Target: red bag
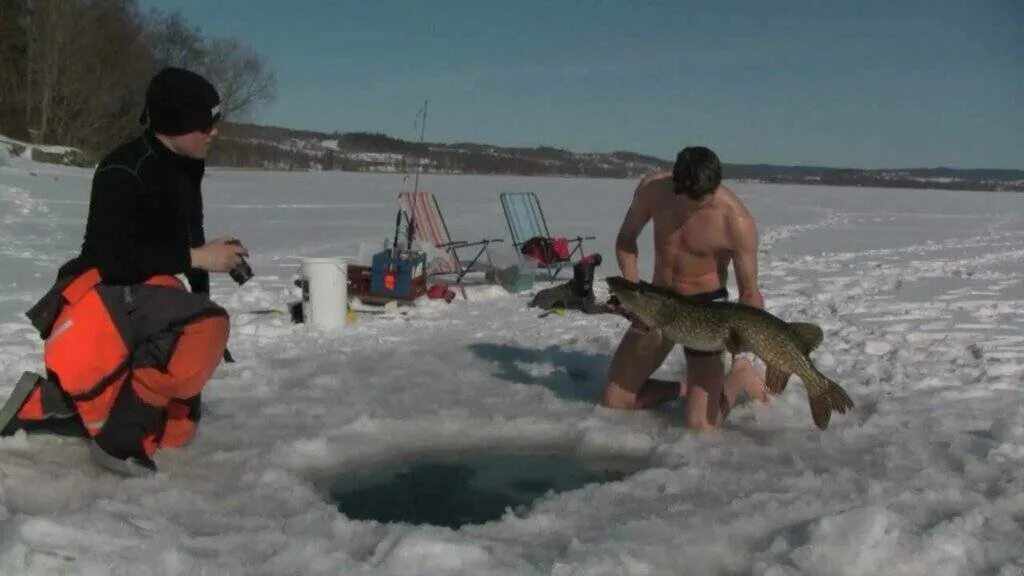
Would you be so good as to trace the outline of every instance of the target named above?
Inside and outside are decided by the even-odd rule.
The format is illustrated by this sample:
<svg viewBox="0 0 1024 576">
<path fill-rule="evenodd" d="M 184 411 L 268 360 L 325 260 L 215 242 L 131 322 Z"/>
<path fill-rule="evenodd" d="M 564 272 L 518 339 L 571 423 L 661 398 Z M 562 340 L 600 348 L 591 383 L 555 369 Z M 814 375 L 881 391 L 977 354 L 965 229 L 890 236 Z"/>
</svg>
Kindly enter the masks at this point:
<svg viewBox="0 0 1024 576">
<path fill-rule="evenodd" d="M 569 246 L 569 241 L 565 238 L 552 238 L 538 237 L 531 238 L 524 243 L 521 248 L 522 254 L 534 259 L 540 264 L 545 265 L 569 260 L 570 255 Z"/>
<path fill-rule="evenodd" d="M 435 283 L 427 291 L 427 295 L 429 299 L 443 299 L 449 304 L 455 297 L 455 292 L 449 289 L 447 285 L 443 283 Z"/>
</svg>

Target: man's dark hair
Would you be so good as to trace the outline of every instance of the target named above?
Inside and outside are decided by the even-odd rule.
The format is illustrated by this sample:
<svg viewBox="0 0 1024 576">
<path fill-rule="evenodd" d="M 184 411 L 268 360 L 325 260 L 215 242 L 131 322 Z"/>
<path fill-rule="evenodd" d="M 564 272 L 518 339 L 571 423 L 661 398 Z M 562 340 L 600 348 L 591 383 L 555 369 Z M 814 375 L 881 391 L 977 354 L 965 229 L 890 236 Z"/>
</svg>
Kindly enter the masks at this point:
<svg viewBox="0 0 1024 576">
<path fill-rule="evenodd" d="M 701 146 L 685 147 L 679 152 L 673 170 L 674 191 L 678 194 L 685 194 L 691 198 L 696 200 L 711 194 L 719 187 L 722 177 L 722 172 L 720 160 L 714 152 L 708 148 Z"/>
</svg>

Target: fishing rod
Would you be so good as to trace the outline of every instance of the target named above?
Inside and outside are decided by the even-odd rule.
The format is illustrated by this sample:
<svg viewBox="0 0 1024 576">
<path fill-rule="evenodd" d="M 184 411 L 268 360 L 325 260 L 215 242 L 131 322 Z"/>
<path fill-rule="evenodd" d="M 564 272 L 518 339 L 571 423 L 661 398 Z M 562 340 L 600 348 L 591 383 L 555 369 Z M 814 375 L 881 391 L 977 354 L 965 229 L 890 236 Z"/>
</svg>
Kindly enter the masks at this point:
<svg viewBox="0 0 1024 576">
<path fill-rule="evenodd" d="M 422 120 L 420 123 L 420 138 L 419 142 L 421 146 L 421 150 L 424 143 L 425 133 L 425 129 L 427 118 L 428 105 L 429 101 L 425 99 L 423 106 L 421 109 L 422 113 Z M 417 158 L 414 182 L 414 193 L 418 191 L 418 184 L 420 171 L 422 164 L 421 160 Z M 418 112 L 417 116 L 419 116 Z"/>
</svg>

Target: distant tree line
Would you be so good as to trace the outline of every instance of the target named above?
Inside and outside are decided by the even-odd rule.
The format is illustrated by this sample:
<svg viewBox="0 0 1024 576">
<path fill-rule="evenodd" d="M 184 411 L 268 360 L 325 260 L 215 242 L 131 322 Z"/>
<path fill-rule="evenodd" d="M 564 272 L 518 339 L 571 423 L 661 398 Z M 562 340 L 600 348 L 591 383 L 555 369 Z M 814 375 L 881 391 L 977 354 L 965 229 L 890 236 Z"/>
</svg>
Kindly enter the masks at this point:
<svg viewBox="0 0 1024 576">
<path fill-rule="evenodd" d="M 524 148 L 510 148 L 474 143 L 424 143 L 407 141 L 378 133 L 326 133 L 230 122 L 221 125 L 219 141 L 210 149 L 209 165 L 220 166 L 294 170 L 319 170 L 411 172 L 420 163 L 424 172 L 526 175 L 536 176 L 631 177 L 667 167 L 669 163 L 657 158 L 628 153 L 598 154 L 575 154 L 569 151 L 550 147 Z M 385 154 L 380 158 L 365 157 L 368 153 Z"/>
<path fill-rule="evenodd" d="M 59 143 L 97 154 L 138 133 L 138 120 L 148 79 L 162 66 L 172 65 L 188 68 L 206 75 L 221 92 L 226 117 L 241 118 L 257 106 L 275 98 L 276 77 L 259 54 L 231 39 L 207 38 L 180 16 L 155 10 L 142 14 L 135 0 L 1 0 L 0 5 L 0 133 L 35 143 Z"/>
<path fill-rule="evenodd" d="M 577 153 L 553 147 L 505 147 L 469 142 L 447 143 L 426 143 L 412 142 L 377 133 L 330 133 L 228 122 L 221 126 L 221 138 L 211 150 L 210 165 L 264 169 L 410 172 L 422 161 L 422 171 L 446 173 L 619 178 L 635 178 L 654 171 L 671 169 L 672 162 L 660 158 L 624 151 L 608 153 Z M 916 169 L 879 169 L 873 170 L 758 164 L 724 164 L 723 175 L 726 179 L 772 183 L 889 188 L 935 188 L 988 191 L 1024 191 L 1024 170 L 969 170 L 942 168 Z M 379 158 L 367 157 L 366 153 L 387 154 Z"/>
</svg>

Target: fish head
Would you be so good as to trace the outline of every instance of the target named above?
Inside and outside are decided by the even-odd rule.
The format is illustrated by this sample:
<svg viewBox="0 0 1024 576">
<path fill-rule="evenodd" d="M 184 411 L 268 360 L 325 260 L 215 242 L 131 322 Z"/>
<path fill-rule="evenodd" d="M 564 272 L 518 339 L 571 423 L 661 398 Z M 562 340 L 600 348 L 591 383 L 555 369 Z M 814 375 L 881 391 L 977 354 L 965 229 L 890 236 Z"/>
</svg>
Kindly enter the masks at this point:
<svg viewBox="0 0 1024 576">
<path fill-rule="evenodd" d="M 664 290 L 645 282 L 633 282 L 620 276 L 613 276 L 606 279 L 610 291 L 624 308 L 643 323 L 651 327 L 660 326 L 670 319 L 666 317 L 666 311 L 671 308 L 671 295 Z"/>
</svg>

